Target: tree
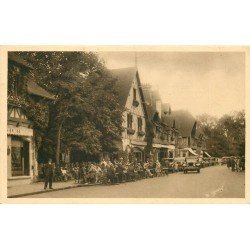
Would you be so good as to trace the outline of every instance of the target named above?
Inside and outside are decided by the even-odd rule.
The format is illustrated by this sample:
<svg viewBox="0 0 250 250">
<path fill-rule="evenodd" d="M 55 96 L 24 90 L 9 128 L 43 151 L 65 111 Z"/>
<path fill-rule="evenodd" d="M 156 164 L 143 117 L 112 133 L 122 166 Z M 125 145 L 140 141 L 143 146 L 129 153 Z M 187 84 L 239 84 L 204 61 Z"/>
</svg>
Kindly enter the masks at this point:
<svg viewBox="0 0 250 250">
<path fill-rule="evenodd" d="M 121 138 L 122 110 L 118 103 L 117 94 L 115 87 L 115 81 L 111 76 L 103 63 L 96 54 L 89 52 L 21 52 L 20 54 L 33 65 L 34 71 L 33 76 L 40 85 L 55 95 L 56 99 L 50 106 L 50 120 L 46 135 L 43 139 L 43 144 L 39 152 L 41 157 L 49 157 L 53 154 L 57 164 L 59 164 L 59 157 L 62 150 L 79 150 L 87 154 L 97 154 L 103 152 L 111 152 L 116 149 L 115 145 L 115 141 Z"/>
<path fill-rule="evenodd" d="M 226 114 L 219 119 L 205 114 L 197 117 L 201 128 L 206 138 L 206 144 L 207 150 L 211 155 L 219 157 L 231 155 L 245 155 L 245 114 L 244 110 L 240 111 L 236 111 L 229 114 Z"/>
</svg>

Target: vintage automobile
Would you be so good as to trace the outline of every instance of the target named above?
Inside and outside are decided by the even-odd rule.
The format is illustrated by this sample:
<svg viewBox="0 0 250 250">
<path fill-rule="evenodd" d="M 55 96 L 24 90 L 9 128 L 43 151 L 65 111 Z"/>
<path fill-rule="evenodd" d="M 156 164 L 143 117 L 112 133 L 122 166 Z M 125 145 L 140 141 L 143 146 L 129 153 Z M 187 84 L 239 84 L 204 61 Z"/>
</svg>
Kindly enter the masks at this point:
<svg viewBox="0 0 250 250">
<path fill-rule="evenodd" d="M 212 166 L 216 165 L 216 161 L 215 157 L 211 157 L 210 160 L 210 166 Z"/>
<path fill-rule="evenodd" d="M 210 166 L 210 161 L 208 157 L 203 157 L 203 167 L 207 167 Z"/>
<path fill-rule="evenodd" d="M 161 162 L 162 162 L 163 168 L 166 168 L 166 165 L 168 165 L 167 170 L 168 168 L 167 172 L 169 173 L 173 173 L 176 172 L 175 169 L 174 162 L 174 158 L 163 158 Z M 168 164 L 165 163 L 168 162 Z"/>
<path fill-rule="evenodd" d="M 176 157 L 174 160 L 174 162 L 177 167 L 178 171 L 183 171 L 186 165 L 186 161 L 185 157 Z"/>
<path fill-rule="evenodd" d="M 189 156 L 191 157 L 186 157 L 186 165 L 183 172 L 184 172 L 185 175 L 188 172 L 194 172 L 194 171 L 198 173 L 200 173 L 201 164 L 200 163 L 198 160 L 198 158 L 194 156 L 195 157 L 193 157 Z"/>
</svg>

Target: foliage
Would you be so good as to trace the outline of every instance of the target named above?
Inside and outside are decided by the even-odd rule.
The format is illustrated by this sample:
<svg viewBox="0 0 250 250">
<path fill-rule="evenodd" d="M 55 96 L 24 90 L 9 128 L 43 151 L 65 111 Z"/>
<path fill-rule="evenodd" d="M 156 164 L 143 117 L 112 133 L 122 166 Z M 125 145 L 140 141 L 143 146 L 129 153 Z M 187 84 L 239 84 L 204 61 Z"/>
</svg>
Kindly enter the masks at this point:
<svg viewBox="0 0 250 250">
<path fill-rule="evenodd" d="M 219 119 L 208 115 L 204 114 L 198 117 L 197 118 L 201 127 L 206 138 L 206 144 L 207 150 L 211 155 L 221 157 L 221 156 L 240 155 L 240 156 L 245 154 L 245 114 L 244 110 L 240 111 L 236 111 L 225 115 Z"/>
<path fill-rule="evenodd" d="M 49 121 L 48 128 L 40 128 L 38 130 L 46 129 L 46 133 L 42 140 L 42 145 L 39 151 L 40 158 L 49 157 L 55 158 L 56 151 L 65 152 L 69 150 L 79 150 L 86 154 L 95 154 L 103 152 L 111 152 L 117 150 L 114 141 L 121 138 L 122 110 L 118 103 L 117 94 L 115 87 L 115 81 L 111 76 L 103 63 L 96 54 L 89 52 L 21 52 L 20 55 L 28 61 L 33 67 L 33 77 L 39 85 L 55 95 L 55 102 L 50 104 Z M 36 116 L 35 113 L 32 117 Z"/>
</svg>

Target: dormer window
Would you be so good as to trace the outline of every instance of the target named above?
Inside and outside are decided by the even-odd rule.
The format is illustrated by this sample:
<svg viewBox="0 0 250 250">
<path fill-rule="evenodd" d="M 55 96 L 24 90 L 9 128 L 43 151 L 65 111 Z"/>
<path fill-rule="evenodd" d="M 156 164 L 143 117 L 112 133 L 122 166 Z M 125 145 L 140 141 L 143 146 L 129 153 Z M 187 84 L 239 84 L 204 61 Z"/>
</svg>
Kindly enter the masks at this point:
<svg viewBox="0 0 250 250">
<path fill-rule="evenodd" d="M 142 130 L 142 118 L 140 117 L 138 117 L 138 132 L 141 132 Z"/>
<path fill-rule="evenodd" d="M 137 99 L 137 91 L 134 87 L 133 90 L 133 106 L 138 107 L 139 103 Z"/>
<path fill-rule="evenodd" d="M 132 129 L 133 119 L 133 115 L 131 114 L 127 114 L 127 128 L 128 128 Z"/>
<path fill-rule="evenodd" d="M 133 88 L 133 100 L 137 100 L 137 93 L 135 88 Z"/>
</svg>

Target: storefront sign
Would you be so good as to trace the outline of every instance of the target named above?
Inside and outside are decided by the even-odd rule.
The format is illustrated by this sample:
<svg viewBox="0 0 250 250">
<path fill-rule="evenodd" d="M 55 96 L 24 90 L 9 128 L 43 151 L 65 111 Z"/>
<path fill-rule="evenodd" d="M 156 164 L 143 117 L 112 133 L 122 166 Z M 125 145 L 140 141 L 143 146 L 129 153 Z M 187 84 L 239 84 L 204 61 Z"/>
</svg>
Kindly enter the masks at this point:
<svg viewBox="0 0 250 250">
<path fill-rule="evenodd" d="M 28 136 L 33 136 L 33 129 L 28 128 L 24 127 L 20 127 L 10 126 L 10 124 L 7 128 L 7 134 L 10 135 Z"/>
</svg>

